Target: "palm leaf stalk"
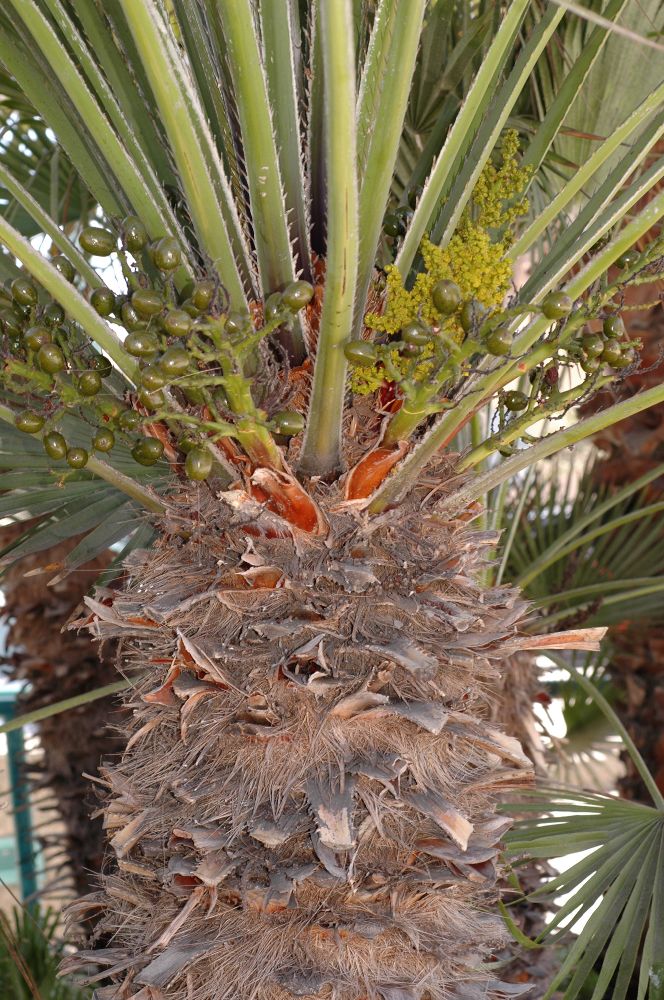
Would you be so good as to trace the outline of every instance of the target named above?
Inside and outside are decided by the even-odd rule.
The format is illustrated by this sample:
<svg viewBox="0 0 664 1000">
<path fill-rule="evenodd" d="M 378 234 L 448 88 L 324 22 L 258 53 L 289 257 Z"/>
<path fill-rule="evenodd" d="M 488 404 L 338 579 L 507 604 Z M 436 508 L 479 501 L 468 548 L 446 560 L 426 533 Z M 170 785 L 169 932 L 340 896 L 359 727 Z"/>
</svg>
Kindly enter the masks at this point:
<svg viewBox="0 0 664 1000">
<path fill-rule="evenodd" d="M 514 588 L 487 585 L 480 570 L 497 534 L 474 527 L 474 500 L 532 461 L 593 432 L 592 419 L 538 442 L 531 435 L 543 414 L 553 420 L 598 388 L 613 385 L 639 365 L 639 344 L 622 337 L 618 306 L 626 285 L 655 280 L 664 250 L 655 228 L 664 211 L 662 196 L 628 215 L 663 163 L 599 195 L 600 170 L 615 144 L 594 160 L 582 194 L 572 180 L 560 204 L 578 203 L 582 223 L 572 241 L 561 235 L 519 295 L 511 290 L 512 256 L 532 172 L 520 165 L 518 135 L 506 126 L 565 12 L 516 0 L 478 33 L 460 107 L 443 100 L 419 131 L 413 124 L 437 55 L 427 32 L 446 35 L 441 4 L 286 2 L 280 25 L 265 2 L 115 0 L 103 9 L 59 0 L 10 0 L 11 14 L 0 12 L 0 59 L 16 86 L 52 130 L 89 191 L 96 215 L 70 234 L 92 261 L 114 261 L 125 291 L 86 280 L 65 249 L 49 261 L 2 212 L 0 241 L 23 270 L 0 293 L 4 359 L 0 417 L 29 453 L 6 474 L 18 512 L 36 510 L 43 522 L 14 552 L 38 551 L 52 534 L 79 535 L 83 518 L 93 552 L 121 495 L 137 538 L 137 507 L 158 532 L 154 546 L 127 556 L 125 588 L 91 598 L 79 623 L 101 641 L 120 639 L 132 718 L 125 755 L 100 773 L 112 860 L 99 890 L 72 907 L 71 918 L 97 917 L 92 943 L 65 966 L 87 966 L 99 1000 L 327 996 L 431 999 L 519 992 L 501 983 L 488 958 L 504 938 L 502 923 L 492 912 L 499 844 L 508 822 L 494 815 L 498 795 L 531 780 L 531 764 L 515 740 L 486 721 L 497 662 L 521 649 L 596 648 L 602 629 L 531 637 L 519 626 L 526 608 Z M 645 156 L 657 140 L 661 95 L 656 91 L 646 105 L 624 108 L 623 137 Z M 495 403 L 507 413 L 501 427 L 463 456 L 443 451 L 481 408 Z M 544 119 L 531 140 L 546 150 L 562 120 Z M 40 214 L 9 166 L 21 210 Z M 628 403 L 636 411 L 664 398 L 662 386 Z M 293 46 L 278 72 L 273 65 L 277 35 Z M 586 324 L 601 316 L 607 339 L 588 341 Z M 378 114 L 384 121 L 368 136 L 356 126 Z M 625 412 L 620 402 L 600 414 L 605 424 Z M 638 254 L 624 254 L 649 233 Z"/>
</svg>

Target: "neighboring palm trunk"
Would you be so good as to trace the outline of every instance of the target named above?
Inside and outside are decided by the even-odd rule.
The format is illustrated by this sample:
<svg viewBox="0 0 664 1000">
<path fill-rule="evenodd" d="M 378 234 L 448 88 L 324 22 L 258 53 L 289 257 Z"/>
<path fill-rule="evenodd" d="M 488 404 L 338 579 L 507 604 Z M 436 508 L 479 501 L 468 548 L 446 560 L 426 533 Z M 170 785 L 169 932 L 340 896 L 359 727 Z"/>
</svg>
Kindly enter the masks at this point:
<svg viewBox="0 0 664 1000">
<path fill-rule="evenodd" d="M 494 814 L 497 792 L 529 783 L 532 769 L 516 740 L 487 724 L 500 661 L 523 642 L 514 636 L 524 606 L 512 588 L 486 588 L 475 581 L 482 554 L 496 538 L 443 515 L 430 479 L 401 507 L 369 520 L 326 489 L 318 493 L 330 529 L 327 536 L 293 529 L 236 492 L 202 510 L 204 526 L 184 546 L 165 537 L 157 552 L 132 561 L 132 585 L 111 604 L 90 602 L 92 632 L 102 639 L 124 636 L 124 665 L 138 676 L 131 701 L 136 721 L 122 762 L 101 771 L 111 792 L 105 816 L 118 867 L 105 878 L 105 890 L 74 906 L 73 916 L 105 908 L 98 930 L 113 938 L 108 951 L 83 952 L 76 960 L 106 964 L 116 985 L 98 990 L 98 999 L 154 996 L 150 989 L 166 988 L 169 1000 L 328 995 L 354 1000 L 368 994 L 395 998 L 485 995 L 486 988 L 506 991 L 480 964 L 506 937 L 499 917 L 488 911 L 496 896 L 496 847 L 510 822 Z"/>
<path fill-rule="evenodd" d="M 100 660 L 85 638 L 61 631 L 109 559 L 101 558 L 66 576 L 52 587 L 47 584 L 77 540 L 72 541 L 33 556 L 27 556 L 11 566 L 3 575 L 4 617 L 9 626 L 5 642 L 5 667 L 9 667 L 11 678 L 26 680 L 30 686 L 20 698 L 21 714 L 98 687 L 113 679 L 112 656 Z M 43 839 L 47 857 L 72 876 L 76 893 L 90 891 L 93 872 L 100 870 L 104 853 L 104 835 L 101 818 L 90 819 L 92 808 L 89 782 L 83 774 L 96 774 L 101 757 L 117 753 L 122 744 L 110 726 L 120 710 L 109 697 L 39 722 L 38 731 L 42 754 L 39 760 L 25 765 L 33 793 L 45 789 L 66 834 Z M 25 522 L 2 529 L 2 545 L 25 531 Z"/>
</svg>

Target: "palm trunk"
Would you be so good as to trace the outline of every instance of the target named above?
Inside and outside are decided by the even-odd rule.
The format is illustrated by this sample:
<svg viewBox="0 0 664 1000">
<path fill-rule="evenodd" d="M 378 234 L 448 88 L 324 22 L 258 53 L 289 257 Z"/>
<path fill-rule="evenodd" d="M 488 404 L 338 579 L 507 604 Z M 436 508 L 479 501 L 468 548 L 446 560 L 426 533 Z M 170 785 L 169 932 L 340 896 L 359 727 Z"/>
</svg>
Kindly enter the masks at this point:
<svg viewBox="0 0 664 1000">
<path fill-rule="evenodd" d="M 102 557 L 63 578 L 55 586 L 48 586 L 77 539 L 33 556 L 27 556 L 12 565 L 3 575 L 4 617 L 9 624 L 5 645 L 5 666 L 13 679 L 24 679 L 29 685 L 20 698 L 20 713 L 28 712 L 108 683 L 115 676 L 111 657 L 98 658 L 86 639 L 61 630 L 109 559 Z M 90 891 L 93 875 L 103 863 L 104 837 L 101 817 L 91 819 L 92 804 L 89 781 L 84 774 L 95 774 L 101 758 L 118 752 L 122 744 L 110 725 L 118 711 L 109 697 L 42 721 L 37 727 L 42 753 L 39 760 L 25 765 L 33 794 L 46 790 L 65 833 L 44 840 L 45 856 L 71 876 L 76 894 Z M 24 522 L 2 529 L 3 546 L 26 530 Z"/>
<path fill-rule="evenodd" d="M 328 490 L 319 497 L 330 530 L 326 536 L 285 529 L 285 523 L 235 492 L 202 508 L 200 525 L 186 544 L 165 536 L 157 551 L 132 560 L 130 587 L 112 603 L 92 603 L 88 622 L 98 639 L 123 637 L 124 668 L 137 678 L 129 704 L 135 713 L 131 737 L 121 762 L 102 771 L 109 792 L 105 822 L 115 856 L 103 879 L 103 890 L 74 906 L 72 917 L 103 912 L 95 934 L 112 939 L 110 947 L 82 953 L 73 961 L 99 964 L 113 983 L 97 991 L 98 1000 L 168 996 L 169 1000 L 311 996 L 410 998 L 472 997 L 522 989 L 499 984 L 483 964 L 506 938 L 495 903 L 498 843 L 509 822 L 494 813 L 498 794 L 531 781 L 531 764 L 516 741 L 487 723 L 501 659 L 521 644 L 514 634 L 524 607 L 512 588 L 485 588 L 476 573 L 494 536 L 442 515 L 432 480 L 422 484 L 406 505 L 369 520 Z"/>
</svg>

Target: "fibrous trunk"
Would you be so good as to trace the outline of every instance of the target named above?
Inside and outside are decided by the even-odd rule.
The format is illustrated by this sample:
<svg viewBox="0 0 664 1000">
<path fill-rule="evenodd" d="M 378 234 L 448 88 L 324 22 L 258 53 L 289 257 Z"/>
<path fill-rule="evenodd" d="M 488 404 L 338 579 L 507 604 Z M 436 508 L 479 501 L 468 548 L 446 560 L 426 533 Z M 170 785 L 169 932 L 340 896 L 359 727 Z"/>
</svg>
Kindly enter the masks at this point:
<svg viewBox="0 0 664 1000">
<path fill-rule="evenodd" d="M 135 718 L 125 756 L 102 773 L 109 790 L 105 819 L 112 852 L 101 890 L 73 907 L 72 918 L 102 913 L 94 934 L 108 945 L 80 953 L 73 963 L 98 965 L 98 1000 L 231 1000 L 284 1000 L 293 996 L 396 1000 L 497 996 L 523 988 L 498 983 L 485 963 L 504 940 L 504 928 L 495 912 L 497 847 L 509 821 L 494 812 L 498 794 L 529 782 L 532 766 L 517 742 L 488 721 L 501 659 L 520 647 L 516 627 L 525 607 L 511 587 L 487 588 L 478 582 L 478 570 L 495 537 L 443 512 L 437 478 L 421 483 L 406 505 L 370 519 L 332 490 L 317 497 L 322 515 L 318 533 L 294 529 L 238 491 L 214 500 L 183 498 L 169 523 L 195 508 L 201 517 L 187 541 L 165 535 L 156 550 L 132 557 L 130 586 L 116 600 L 92 603 L 88 624 L 101 640 L 122 637 L 125 669 L 136 679 L 130 700 Z"/>
<path fill-rule="evenodd" d="M 2 578 L 3 618 L 9 624 L 5 638 L 4 666 L 11 678 L 28 682 L 19 699 L 18 714 L 26 713 L 99 687 L 116 678 L 112 658 L 99 659 L 85 637 L 61 631 L 101 571 L 109 564 L 110 557 L 101 557 L 50 584 L 79 539 L 74 539 L 44 551 L 21 558 L 5 571 Z M 105 843 L 101 817 L 90 819 L 92 800 L 90 784 L 85 774 L 95 773 L 102 757 L 119 752 L 123 744 L 108 722 L 122 723 L 120 714 L 109 697 L 41 721 L 37 726 L 42 754 L 24 765 L 32 793 L 46 791 L 65 832 L 41 836 L 47 879 L 71 876 L 76 893 L 89 892 L 103 859 Z M 2 528 L 2 547 L 26 531 L 25 521 Z"/>
</svg>

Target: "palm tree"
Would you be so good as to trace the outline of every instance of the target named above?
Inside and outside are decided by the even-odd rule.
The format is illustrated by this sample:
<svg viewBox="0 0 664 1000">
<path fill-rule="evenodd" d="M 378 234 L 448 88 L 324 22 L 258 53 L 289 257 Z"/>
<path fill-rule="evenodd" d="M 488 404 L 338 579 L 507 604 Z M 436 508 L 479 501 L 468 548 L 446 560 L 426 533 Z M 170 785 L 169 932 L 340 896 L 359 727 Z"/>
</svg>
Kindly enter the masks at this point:
<svg viewBox="0 0 664 1000">
<path fill-rule="evenodd" d="M 617 306 L 626 284 L 651 279 L 663 251 L 657 236 L 640 253 L 627 253 L 664 213 L 662 194 L 630 217 L 631 206 L 662 176 L 662 160 L 639 169 L 664 128 L 661 85 L 634 107 L 588 162 L 524 227 L 525 198 L 608 31 L 599 24 L 519 157 L 517 132 L 519 96 L 566 12 L 521 1 L 459 13 L 475 30 L 479 16 L 492 28 L 469 59 L 467 98 L 435 103 L 440 43 L 459 26 L 447 4 L 407 3 L 114 0 L 104 4 L 14 0 L 0 15 L 0 61 L 51 131 L 97 207 L 91 225 L 61 227 L 58 164 L 48 208 L 23 183 L 32 134 L 0 166 L 0 181 L 55 247 L 50 260 L 2 213 L 0 239 L 5 247 L 3 421 L 13 507 L 42 518 L 13 554 L 39 551 L 54 539 L 88 533 L 67 558 L 68 568 L 132 534 L 124 590 L 98 593 L 79 623 L 101 641 L 120 639 L 132 723 L 124 756 L 101 771 L 112 854 L 101 890 L 74 907 L 74 915 L 96 914 L 95 947 L 75 960 L 100 966 L 98 1000 L 123 997 L 422 997 L 505 995 L 489 959 L 505 935 L 493 902 L 497 855 L 508 821 L 494 814 L 498 795 L 530 781 L 530 763 L 515 740 L 488 722 L 490 691 L 501 659 L 523 648 L 596 648 L 602 629 L 531 638 L 519 628 L 526 608 L 514 588 L 487 583 L 484 562 L 497 537 L 476 525 L 482 497 L 538 460 L 664 398 L 661 386 L 539 440 L 530 432 L 639 365 L 638 346 L 622 338 Z M 520 294 L 511 293 L 512 258 L 550 240 Z M 601 315 L 607 340 L 590 339 L 583 328 Z M 469 426 L 474 438 L 463 454 L 447 449 Z M 119 294 L 103 264 L 110 257 L 124 286 Z M 496 422 L 482 433 L 482 413 L 493 403 Z M 158 537 L 149 551 L 136 545 L 154 526 Z M 617 19 L 623 3 L 611 2 L 604 16 Z M 574 206 L 573 225 L 556 224 Z"/>
</svg>

